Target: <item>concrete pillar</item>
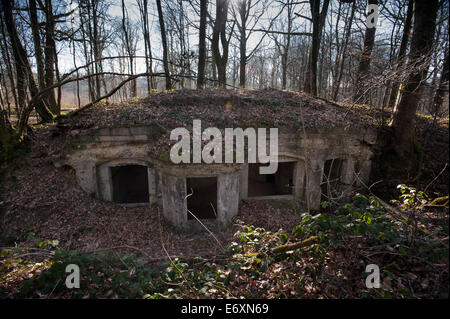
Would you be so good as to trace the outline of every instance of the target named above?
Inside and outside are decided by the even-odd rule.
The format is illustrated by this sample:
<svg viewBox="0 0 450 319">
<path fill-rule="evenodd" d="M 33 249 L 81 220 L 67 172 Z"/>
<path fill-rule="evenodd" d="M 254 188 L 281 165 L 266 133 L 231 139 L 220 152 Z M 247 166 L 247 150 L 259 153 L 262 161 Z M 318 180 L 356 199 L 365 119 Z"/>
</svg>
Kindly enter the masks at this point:
<svg viewBox="0 0 450 319">
<path fill-rule="evenodd" d="M 110 167 L 107 165 L 101 165 L 97 167 L 97 197 L 103 200 L 108 201 L 112 201 L 113 199 L 113 189 L 111 171 Z"/>
<path fill-rule="evenodd" d="M 295 166 L 294 169 L 294 179 L 293 184 L 294 182 L 294 190 L 293 194 L 295 199 L 301 199 L 305 200 L 305 187 L 306 171 L 305 162 L 303 161 L 298 161 Z"/>
<path fill-rule="evenodd" d="M 309 209 L 314 210 L 319 210 L 321 202 L 321 186 L 322 178 L 324 167 L 324 160 L 311 160 L 308 165 L 307 170 L 307 176 L 308 176 L 306 189 L 305 191 L 306 197 L 305 195 L 306 200 L 309 200 Z"/>
<path fill-rule="evenodd" d="M 173 176 L 161 174 L 161 179 L 163 206 L 163 215 L 166 220 L 175 226 L 180 227 L 186 227 L 187 218 L 186 201 L 186 178 L 184 177 Z"/>
<path fill-rule="evenodd" d="M 247 164 L 243 164 L 243 166 L 241 170 L 240 171 L 240 199 L 247 199 L 248 197 L 248 171 L 249 165 Z"/>
<path fill-rule="evenodd" d="M 226 226 L 230 224 L 234 216 L 238 214 L 239 209 L 240 183 L 240 172 L 219 175 L 217 178 L 217 205 L 218 223 L 222 226 Z"/>
</svg>

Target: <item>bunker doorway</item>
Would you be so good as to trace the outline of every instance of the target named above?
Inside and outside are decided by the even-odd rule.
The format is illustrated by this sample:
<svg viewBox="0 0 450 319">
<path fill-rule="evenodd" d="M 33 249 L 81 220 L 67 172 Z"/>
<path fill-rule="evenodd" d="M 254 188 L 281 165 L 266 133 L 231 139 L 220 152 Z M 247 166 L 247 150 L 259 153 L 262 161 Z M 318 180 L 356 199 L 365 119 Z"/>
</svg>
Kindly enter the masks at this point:
<svg viewBox="0 0 450 319">
<path fill-rule="evenodd" d="M 113 187 L 113 201 L 119 203 L 149 203 L 148 169 L 148 167 L 141 165 L 128 165 L 124 166 L 110 167 Z"/>
<path fill-rule="evenodd" d="M 193 194 L 187 197 L 187 209 L 199 219 L 216 219 L 217 209 L 217 177 L 198 177 L 194 178 L 186 178 L 186 188 L 187 194 L 191 194 L 193 191 Z M 188 220 L 195 219 L 188 211 L 187 214 Z"/>
<path fill-rule="evenodd" d="M 249 164 L 248 169 L 248 197 L 262 197 L 267 196 L 288 195 L 292 195 L 294 187 L 293 183 L 295 162 L 279 162 L 277 172 L 273 174 L 259 174 L 259 168 L 263 164 Z"/>
</svg>

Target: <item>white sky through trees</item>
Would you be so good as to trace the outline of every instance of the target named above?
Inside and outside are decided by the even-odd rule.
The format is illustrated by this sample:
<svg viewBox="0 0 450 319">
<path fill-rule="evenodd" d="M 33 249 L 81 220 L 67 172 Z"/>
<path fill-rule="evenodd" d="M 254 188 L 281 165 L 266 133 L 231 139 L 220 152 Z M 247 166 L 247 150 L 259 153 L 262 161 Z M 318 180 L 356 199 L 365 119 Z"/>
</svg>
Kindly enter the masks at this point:
<svg viewBox="0 0 450 319">
<path fill-rule="evenodd" d="M 154 57 L 158 58 L 162 58 L 160 33 L 156 8 L 154 1 L 149 0 L 149 11 L 150 39 Z M 68 45 L 57 42 L 59 54 L 58 55 L 61 72 L 68 72 L 74 68 L 72 50 Z M 268 29 L 272 19 L 278 15 L 282 7 L 281 1 L 271 1 L 263 15 L 255 29 Z M 380 7 L 380 16 L 376 36 L 376 41 L 383 42 L 387 41 L 393 25 L 389 20 L 385 18 L 382 11 L 384 9 Z M 135 0 L 125 0 L 126 7 L 130 21 L 138 23 L 140 22 L 138 7 Z M 312 26 L 308 20 L 297 16 L 294 20 L 294 25 L 293 32 L 311 32 Z M 107 14 L 111 16 L 111 22 L 115 19 L 122 20 L 122 13 L 121 2 L 118 0 L 113 0 Z M 354 32 L 358 32 L 363 36 L 365 27 L 363 12 L 358 11 L 355 16 L 355 21 L 352 28 Z M 189 28 L 189 36 L 190 50 L 197 54 L 198 52 L 198 30 L 191 26 Z M 198 26 L 199 18 L 195 13 L 188 1 L 183 1 L 188 19 L 190 21 Z M 259 42 L 265 32 L 253 32 L 248 41 L 248 51 L 250 52 Z M 285 24 L 286 16 L 286 9 L 273 24 L 271 30 L 278 31 L 282 31 Z M 336 19 L 337 1 L 332 1 L 327 19 L 327 23 L 335 23 Z M 294 11 L 300 15 L 310 16 L 309 4 L 297 4 Z M 136 56 L 144 56 L 144 44 L 142 32 L 140 32 Z M 230 44 L 230 59 L 234 54 L 238 54 L 238 43 L 235 35 Z M 136 73 L 145 72 L 145 63 L 143 57 L 136 59 Z M 261 50 L 275 47 L 274 46 L 273 40 L 266 36 L 261 45 Z M 120 55 L 115 52 L 116 48 L 109 45 L 105 52 L 104 56 L 115 56 Z M 83 65 L 83 54 L 79 48 L 77 48 L 77 66 Z M 214 17 L 215 13 L 215 9 L 214 5 L 215 1 L 211 0 L 209 4 L 209 14 Z M 229 25 L 231 25 L 233 18 L 231 11 L 231 6 L 235 5 L 238 0 L 232 0 L 228 17 Z M 343 29 L 346 25 L 342 18 L 339 23 L 339 28 Z M 76 8 L 76 4 L 69 4 L 68 9 Z M 177 1 L 169 1 L 173 6 L 177 5 Z M 342 8 L 351 6 L 352 5 L 343 3 Z M 401 32 L 401 28 L 397 35 L 400 41 Z M 211 34 L 211 26 L 209 26 L 208 33 Z M 74 16 L 77 22 L 76 10 Z M 172 26 L 166 25 L 167 30 Z M 161 70 L 160 63 L 156 63 Z M 235 32 L 238 30 L 235 26 Z"/>
</svg>

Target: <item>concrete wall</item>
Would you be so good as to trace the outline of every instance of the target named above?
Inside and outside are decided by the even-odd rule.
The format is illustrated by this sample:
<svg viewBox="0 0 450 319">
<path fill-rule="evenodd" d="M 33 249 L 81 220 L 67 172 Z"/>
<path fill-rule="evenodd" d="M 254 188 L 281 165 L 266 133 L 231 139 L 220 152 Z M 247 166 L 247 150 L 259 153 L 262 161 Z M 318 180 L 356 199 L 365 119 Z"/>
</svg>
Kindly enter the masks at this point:
<svg viewBox="0 0 450 319">
<path fill-rule="evenodd" d="M 238 212 L 240 200 L 248 198 L 248 164 L 174 164 L 157 160 L 151 157 L 152 152 L 150 148 L 155 132 L 153 127 L 139 126 L 135 127 L 108 128 L 77 136 L 74 151 L 63 161 L 56 165 L 70 165 L 75 169 L 79 185 L 87 192 L 103 200 L 112 201 L 112 186 L 110 168 L 123 165 L 143 165 L 148 167 L 149 195 L 149 203 L 162 206 L 164 218 L 177 227 L 188 227 L 186 208 L 186 177 L 217 177 L 217 219 L 214 223 L 220 226 L 227 226 Z M 307 134 L 279 130 L 279 162 L 293 162 L 294 168 L 292 173 L 293 191 L 291 195 L 283 195 L 274 197 L 300 201 L 306 207 L 315 210 L 320 209 L 321 197 L 321 186 L 323 179 L 324 163 L 331 159 L 342 159 L 340 182 L 340 191 L 350 193 L 353 189 L 368 182 L 371 168 L 372 147 L 376 142 L 376 131 L 369 129 L 354 131 L 337 128 L 330 130 L 308 130 Z M 289 180 L 290 176 L 283 174 L 281 184 Z"/>
</svg>

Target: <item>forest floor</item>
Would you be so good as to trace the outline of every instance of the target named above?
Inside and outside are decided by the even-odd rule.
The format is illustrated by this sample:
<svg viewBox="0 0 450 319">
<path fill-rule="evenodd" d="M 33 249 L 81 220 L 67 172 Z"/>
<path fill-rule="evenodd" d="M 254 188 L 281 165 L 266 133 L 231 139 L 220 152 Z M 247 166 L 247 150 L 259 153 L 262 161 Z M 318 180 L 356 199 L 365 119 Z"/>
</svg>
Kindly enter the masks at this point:
<svg viewBox="0 0 450 319">
<path fill-rule="evenodd" d="M 448 196 L 448 118 L 432 127 L 430 118 L 422 117 L 418 119 L 417 134 L 424 155 L 421 173 L 406 180 L 383 176 L 370 191 L 364 189 L 351 200 L 332 207 L 324 203 L 322 211 L 311 214 L 291 206 L 274 206 L 265 201 L 245 201 L 231 229 L 214 233 L 214 238 L 206 232 L 193 234 L 177 232 L 161 218 L 159 207 L 127 207 L 98 200 L 87 195 L 76 184 L 72 171 L 55 168 L 48 156 L 53 146 L 46 143 L 45 132 L 38 132 L 26 155 L 21 156 L 1 175 L 0 213 L 0 298 L 32 297 L 39 298 L 218 298 L 448 298 L 449 281 L 448 274 L 448 203 L 432 202 L 436 198 Z M 82 280 L 81 289 L 69 290 L 64 286 L 66 264 L 77 264 L 81 266 Z M 381 275 L 381 289 L 370 289 L 365 286 L 366 268 L 370 264 L 379 265 Z"/>
</svg>

